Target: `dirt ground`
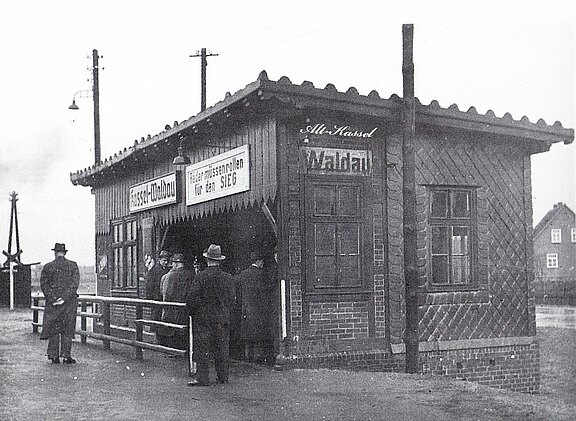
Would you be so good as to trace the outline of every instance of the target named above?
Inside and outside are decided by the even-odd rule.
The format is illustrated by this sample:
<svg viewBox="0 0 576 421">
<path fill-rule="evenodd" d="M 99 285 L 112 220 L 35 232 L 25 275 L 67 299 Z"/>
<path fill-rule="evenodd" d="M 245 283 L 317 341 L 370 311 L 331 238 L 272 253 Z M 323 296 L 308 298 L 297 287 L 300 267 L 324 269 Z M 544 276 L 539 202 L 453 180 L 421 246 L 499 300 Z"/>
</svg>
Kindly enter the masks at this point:
<svg viewBox="0 0 576 421">
<path fill-rule="evenodd" d="M 112 351 L 104 351 L 98 341 L 90 341 L 86 346 L 74 341 L 73 356 L 79 360 L 77 365 L 50 365 L 45 356 L 46 343 L 31 333 L 31 314 L 29 310 L 10 311 L 2 307 L 0 311 L 0 420 L 182 420 L 187 419 L 210 420 L 519 420 L 573 420 L 576 413 L 574 358 L 576 336 L 565 329 L 545 328 L 542 333 L 543 394 L 529 395 L 490 388 L 473 383 L 437 377 L 390 373 L 352 372 L 336 370 L 303 370 L 277 371 L 264 367 L 236 362 L 232 364 L 230 384 L 201 388 L 187 387 L 186 361 L 182 358 L 167 358 L 161 354 L 144 351 L 144 360 L 136 360 L 132 348 L 112 343 Z M 557 367 L 557 352 L 548 347 L 552 344 L 559 345 L 568 366 Z"/>
</svg>

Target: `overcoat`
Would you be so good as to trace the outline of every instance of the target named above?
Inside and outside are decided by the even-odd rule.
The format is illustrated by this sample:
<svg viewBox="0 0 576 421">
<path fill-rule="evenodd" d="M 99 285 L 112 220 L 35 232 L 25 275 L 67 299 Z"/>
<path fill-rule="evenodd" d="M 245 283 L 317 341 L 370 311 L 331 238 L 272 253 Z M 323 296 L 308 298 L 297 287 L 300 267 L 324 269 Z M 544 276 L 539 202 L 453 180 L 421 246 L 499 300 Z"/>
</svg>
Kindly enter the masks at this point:
<svg viewBox="0 0 576 421">
<path fill-rule="evenodd" d="M 271 290 L 268 284 L 266 274 L 263 268 L 252 265 L 238 275 L 238 284 L 240 285 L 241 309 L 240 336 L 242 340 L 249 341 L 265 341 L 270 339 L 272 330 L 270 325 L 271 323 Z"/>
<path fill-rule="evenodd" d="M 160 289 L 160 284 L 162 276 L 169 272 L 169 268 L 164 269 L 160 264 L 155 264 L 148 272 L 146 279 L 146 299 L 150 300 L 159 301 L 163 301 Z M 159 307 L 153 307 L 151 313 L 153 320 L 161 320 L 162 313 L 162 309 Z"/>
<path fill-rule="evenodd" d="M 73 335 L 75 330 L 77 309 L 78 305 L 77 290 L 80 281 L 79 270 L 76 262 L 68 260 L 62 256 L 58 256 L 55 260 L 46 264 L 43 268 L 41 273 L 40 284 L 41 289 L 45 297 L 45 308 L 43 316 L 43 324 L 40 339 L 47 339 L 52 336 L 59 333 L 67 333 Z M 52 305 L 60 297 L 64 300 L 64 304 L 56 306 Z"/>
<path fill-rule="evenodd" d="M 189 313 L 192 317 L 193 330 L 193 362 L 206 362 L 210 352 L 222 358 L 228 358 L 230 312 L 233 308 L 235 303 L 235 293 L 233 277 L 218 266 L 209 266 L 195 276 L 188 295 L 187 306 Z"/>
<path fill-rule="evenodd" d="M 164 299 L 167 302 L 178 302 L 185 303 L 194 277 L 194 272 L 184 268 L 176 268 L 169 271 L 166 275 L 166 293 Z M 164 308 L 161 321 L 172 323 L 186 325 L 188 324 L 188 312 L 186 308 Z M 158 326 L 156 333 L 166 336 L 174 336 L 176 331 L 173 329 Z"/>
</svg>

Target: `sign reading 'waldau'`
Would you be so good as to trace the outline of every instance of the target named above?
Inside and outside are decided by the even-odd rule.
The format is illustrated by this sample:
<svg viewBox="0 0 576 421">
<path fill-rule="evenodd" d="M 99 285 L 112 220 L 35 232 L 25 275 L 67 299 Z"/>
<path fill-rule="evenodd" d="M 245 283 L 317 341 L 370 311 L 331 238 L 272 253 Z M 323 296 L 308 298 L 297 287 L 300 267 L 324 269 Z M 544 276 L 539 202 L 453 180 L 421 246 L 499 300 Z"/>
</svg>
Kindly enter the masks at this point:
<svg viewBox="0 0 576 421">
<path fill-rule="evenodd" d="M 188 206 L 218 198 L 250 190 L 249 151 L 248 145 L 242 146 L 189 166 L 186 169 L 186 205 Z"/>
<path fill-rule="evenodd" d="M 166 175 L 152 179 L 130 187 L 129 194 L 129 210 L 131 213 L 170 204 L 177 203 L 179 198 L 176 179 L 176 173 L 171 173 Z"/>
</svg>

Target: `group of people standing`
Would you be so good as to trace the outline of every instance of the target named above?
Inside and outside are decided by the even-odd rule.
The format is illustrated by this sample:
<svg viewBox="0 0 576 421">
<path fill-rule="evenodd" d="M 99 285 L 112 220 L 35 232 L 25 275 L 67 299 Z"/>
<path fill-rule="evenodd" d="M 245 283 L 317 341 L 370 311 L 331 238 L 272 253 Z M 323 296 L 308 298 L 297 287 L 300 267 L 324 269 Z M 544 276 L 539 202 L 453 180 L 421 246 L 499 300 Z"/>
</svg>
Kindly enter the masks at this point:
<svg viewBox="0 0 576 421">
<path fill-rule="evenodd" d="M 149 268 L 146 286 L 146 298 L 154 301 L 179 302 L 186 303 L 186 308 L 164 309 L 153 309 L 152 318 L 174 324 L 186 325 L 190 316 L 192 323 L 192 359 L 196 364 L 196 378 L 187 383 L 191 386 L 207 386 L 209 382 L 209 363 L 212 356 L 214 358 L 217 383 L 227 383 L 229 376 L 229 362 L 231 330 L 235 339 L 240 339 L 245 359 L 249 361 L 255 361 L 257 349 L 266 349 L 270 351 L 273 337 L 271 324 L 272 308 L 271 292 L 275 284 L 264 275 L 264 260 L 258 252 L 251 253 L 251 266 L 239 274 L 236 278 L 222 269 L 221 264 L 226 257 L 222 253 L 220 245 L 212 244 L 203 252 L 204 262 L 196 262 L 194 270 L 186 268 L 183 255 L 178 253 L 173 255 L 166 251 L 161 251 L 158 257 L 158 264 Z M 186 349 L 188 332 L 160 325 L 155 328 L 158 344 L 173 348 Z M 267 356 L 269 362 L 271 357 Z"/>
</svg>

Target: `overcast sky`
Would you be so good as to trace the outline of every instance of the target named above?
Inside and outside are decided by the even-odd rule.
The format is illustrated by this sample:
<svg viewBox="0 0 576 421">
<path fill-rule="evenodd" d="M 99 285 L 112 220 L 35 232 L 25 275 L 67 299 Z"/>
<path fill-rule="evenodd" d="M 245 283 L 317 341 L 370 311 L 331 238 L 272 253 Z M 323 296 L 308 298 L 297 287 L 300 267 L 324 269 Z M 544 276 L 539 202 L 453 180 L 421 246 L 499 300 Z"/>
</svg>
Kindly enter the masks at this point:
<svg viewBox="0 0 576 421">
<path fill-rule="evenodd" d="M 79 111 L 68 111 L 74 92 L 91 89 L 91 52 L 95 47 L 100 52 L 100 101 L 102 158 L 109 157 L 142 137 L 163 132 L 165 124 L 182 121 L 200 112 L 200 60 L 188 57 L 203 47 L 220 55 L 208 59 L 207 104 L 212 105 L 257 79 L 260 70 L 266 70 L 270 79 L 277 80 L 285 74 L 297 85 L 308 79 L 321 89 L 331 82 L 341 92 L 354 85 L 363 96 L 376 89 L 386 99 L 393 94 L 402 95 L 402 23 L 414 23 L 415 94 L 425 105 L 436 99 L 444 108 L 456 103 L 462 111 L 474 106 L 481 114 L 491 109 L 500 117 L 509 111 L 516 120 L 525 115 L 534 123 L 541 117 L 550 125 L 559 119 L 565 127 L 575 128 L 575 7 L 572 1 L 520 2 L 480 2 L 476 9 L 462 9 L 461 2 L 412 2 L 403 8 L 365 6 L 366 2 L 346 2 L 347 8 L 336 2 L 326 2 L 326 7 L 303 1 L 276 2 L 212 2 L 214 6 L 195 6 L 193 2 L 102 1 L 89 3 L 76 1 L 0 1 L 0 250 L 7 250 L 10 211 L 9 192 L 17 191 L 21 245 L 24 262 L 48 262 L 53 256 L 50 250 L 56 241 L 67 243 L 70 258 L 88 266 L 94 261 L 94 200 L 89 188 L 71 185 L 68 174 L 93 164 L 92 99 L 76 99 Z M 534 219 L 536 224 L 554 203 L 562 201 L 576 211 L 576 146 L 559 144 L 532 159 Z"/>
</svg>

